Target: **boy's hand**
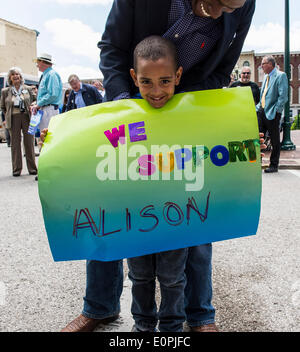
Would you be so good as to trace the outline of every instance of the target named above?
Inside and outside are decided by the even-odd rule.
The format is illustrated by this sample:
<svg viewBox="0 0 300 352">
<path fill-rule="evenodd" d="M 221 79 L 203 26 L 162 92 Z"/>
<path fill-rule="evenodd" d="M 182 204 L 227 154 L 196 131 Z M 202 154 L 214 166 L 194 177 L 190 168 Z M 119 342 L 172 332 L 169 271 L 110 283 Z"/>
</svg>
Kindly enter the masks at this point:
<svg viewBox="0 0 300 352">
<path fill-rule="evenodd" d="M 262 150 L 266 148 L 267 147 L 264 143 L 264 135 L 263 133 L 259 133 L 260 141 L 260 149 Z M 266 155 L 263 153 L 261 153 L 261 157 L 263 157 Z"/>
<path fill-rule="evenodd" d="M 48 128 L 46 128 L 42 130 L 40 134 L 40 141 L 38 143 L 40 147 L 42 147 L 48 132 Z"/>
</svg>

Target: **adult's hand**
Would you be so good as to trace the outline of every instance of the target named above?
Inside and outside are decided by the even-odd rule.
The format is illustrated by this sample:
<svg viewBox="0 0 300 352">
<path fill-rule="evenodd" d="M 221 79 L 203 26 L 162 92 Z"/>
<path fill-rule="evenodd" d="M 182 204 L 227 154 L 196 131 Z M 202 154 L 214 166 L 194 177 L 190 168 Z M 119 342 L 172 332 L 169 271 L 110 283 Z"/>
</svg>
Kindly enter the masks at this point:
<svg viewBox="0 0 300 352">
<path fill-rule="evenodd" d="M 36 105 L 32 105 L 31 108 L 31 114 L 35 115 L 40 108 L 39 106 L 35 104 Z"/>
<path fill-rule="evenodd" d="M 259 133 L 260 141 L 260 149 L 263 150 L 267 147 L 264 143 L 265 139 L 264 138 L 264 133 Z M 266 155 L 263 153 L 261 153 L 261 157 L 263 157 Z"/>
</svg>

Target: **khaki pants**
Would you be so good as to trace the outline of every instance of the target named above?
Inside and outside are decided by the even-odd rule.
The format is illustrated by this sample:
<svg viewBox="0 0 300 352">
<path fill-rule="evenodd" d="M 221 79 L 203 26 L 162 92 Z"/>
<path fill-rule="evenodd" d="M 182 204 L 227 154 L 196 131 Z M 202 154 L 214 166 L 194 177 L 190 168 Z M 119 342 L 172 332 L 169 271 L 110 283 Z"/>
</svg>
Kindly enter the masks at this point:
<svg viewBox="0 0 300 352">
<path fill-rule="evenodd" d="M 34 141 L 34 136 L 28 134 L 29 122 L 30 122 L 29 117 L 26 113 L 18 113 L 12 115 L 11 128 L 11 148 L 12 162 L 13 174 L 20 174 L 22 170 L 22 160 L 21 137 L 21 130 L 23 135 L 24 145 L 26 157 L 27 168 L 29 173 L 35 174 L 37 171 L 35 160 Z"/>
<path fill-rule="evenodd" d="M 44 113 L 39 126 L 40 131 L 41 131 L 46 128 L 48 128 L 48 126 L 52 117 L 58 114 L 59 114 L 59 110 L 57 108 L 55 111 L 54 106 L 50 105 L 51 106 L 47 106 L 41 107 L 41 111 L 42 109 Z"/>
</svg>

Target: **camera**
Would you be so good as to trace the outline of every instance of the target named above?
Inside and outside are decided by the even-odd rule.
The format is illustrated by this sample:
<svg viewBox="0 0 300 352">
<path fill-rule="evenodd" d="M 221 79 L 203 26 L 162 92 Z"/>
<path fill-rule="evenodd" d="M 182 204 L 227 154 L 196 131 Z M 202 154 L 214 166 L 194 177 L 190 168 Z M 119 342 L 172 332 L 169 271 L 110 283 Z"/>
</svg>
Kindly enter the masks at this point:
<svg viewBox="0 0 300 352">
<path fill-rule="evenodd" d="M 25 106 L 25 104 L 23 100 L 21 99 L 20 98 L 19 104 L 19 108 L 21 113 L 24 113 L 26 111 Z"/>
</svg>

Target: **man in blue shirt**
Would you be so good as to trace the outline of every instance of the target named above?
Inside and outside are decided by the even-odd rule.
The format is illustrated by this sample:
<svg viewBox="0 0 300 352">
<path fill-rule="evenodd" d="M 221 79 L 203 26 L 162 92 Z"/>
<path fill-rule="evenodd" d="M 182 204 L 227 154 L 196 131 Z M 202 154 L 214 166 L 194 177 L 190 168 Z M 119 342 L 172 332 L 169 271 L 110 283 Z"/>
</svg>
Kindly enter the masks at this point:
<svg viewBox="0 0 300 352">
<path fill-rule="evenodd" d="M 67 104 L 66 111 L 73 110 L 71 109 L 76 109 L 100 103 L 102 103 L 102 97 L 97 88 L 93 86 L 88 84 L 82 83 L 77 75 L 73 74 L 69 77 L 68 82 L 72 89 Z"/>
<path fill-rule="evenodd" d="M 32 106 L 32 113 L 35 114 L 39 110 L 43 110 L 43 115 L 41 120 L 39 126 L 40 131 L 47 128 L 52 117 L 58 114 L 59 110 L 58 108 L 61 103 L 62 97 L 62 88 L 63 88 L 61 79 L 58 73 L 52 69 L 53 64 L 51 55 L 44 53 L 37 58 L 37 66 L 39 71 L 43 73 L 40 79 L 36 104 Z M 35 180 L 38 180 L 38 176 L 36 176 Z"/>
<path fill-rule="evenodd" d="M 51 117 L 59 113 L 58 107 L 61 103 L 62 97 L 62 82 L 60 77 L 58 73 L 52 69 L 53 64 L 51 55 L 45 53 L 40 55 L 37 59 L 37 66 L 39 71 L 43 73 L 40 80 L 38 91 L 37 99 L 37 103 L 32 108 L 32 112 L 35 113 L 38 109 L 43 110 L 43 116 L 40 123 L 39 129 L 42 130 L 48 127 Z"/>
</svg>

